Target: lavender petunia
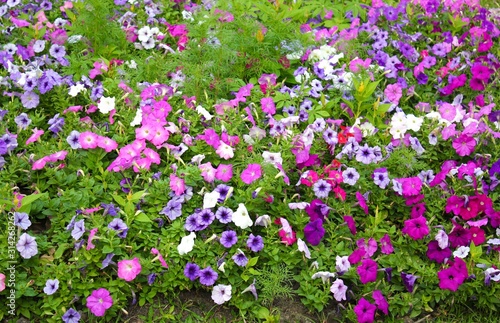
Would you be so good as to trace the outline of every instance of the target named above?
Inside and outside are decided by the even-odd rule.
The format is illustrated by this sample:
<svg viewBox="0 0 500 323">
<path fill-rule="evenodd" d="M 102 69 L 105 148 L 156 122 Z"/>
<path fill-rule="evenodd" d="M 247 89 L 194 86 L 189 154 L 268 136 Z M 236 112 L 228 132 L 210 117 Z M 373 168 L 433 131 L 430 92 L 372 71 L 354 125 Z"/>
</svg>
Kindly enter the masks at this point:
<svg viewBox="0 0 500 323">
<path fill-rule="evenodd" d="M 46 285 L 43 290 L 45 294 L 50 295 L 54 294 L 58 289 L 59 285 L 59 280 L 57 279 L 51 280 L 53 279 L 49 279 L 46 281 Z"/>
<path fill-rule="evenodd" d="M 27 213 L 14 212 L 14 224 L 19 227 L 25 230 L 31 225 L 31 222 Z"/>
<path fill-rule="evenodd" d="M 28 259 L 34 256 L 38 253 L 37 244 L 34 237 L 33 237 L 26 233 L 23 233 L 20 237 L 18 242 L 16 245 L 17 250 L 18 250 L 23 258 Z"/>
</svg>

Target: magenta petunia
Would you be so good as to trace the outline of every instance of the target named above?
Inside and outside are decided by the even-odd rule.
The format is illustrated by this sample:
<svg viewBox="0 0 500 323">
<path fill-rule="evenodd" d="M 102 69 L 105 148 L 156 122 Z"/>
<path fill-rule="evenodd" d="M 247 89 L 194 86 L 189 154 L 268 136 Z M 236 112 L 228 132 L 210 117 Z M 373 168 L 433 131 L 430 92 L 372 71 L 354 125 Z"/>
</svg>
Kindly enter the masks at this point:
<svg viewBox="0 0 500 323">
<path fill-rule="evenodd" d="M 429 228 L 427 224 L 427 221 L 425 217 L 422 216 L 420 217 L 404 221 L 404 228 L 402 229 L 402 233 L 406 234 L 412 238 L 412 239 L 417 240 L 424 238 L 425 236 L 429 234 Z"/>
<path fill-rule="evenodd" d="M 233 175 L 233 167 L 231 164 L 225 165 L 227 164 L 219 164 L 215 172 L 215 178 L 224 182 L 226 182 L 230 181 Z"/>
<path fill-rule="evenodd" d="M 451 291 L 457 291 L 459 287 L 463 282 L 465 279 L 456 268 L 452 267 L 449 268 L 445 269 L 444 269 L 439 272 L 438 273 L 439 283 L 439 287 L 442 289 L 447 289 Z"/>
<path fill-rule="evenodd" d="M 388 315 L 388 311 L 389 305 L 387 301 L 380 290 L 374 290 L 372 296 L 373 298 L 377 307 L 377 309 L 381 310 L 385 315 Z"/>
<path fill-rule="evenodd" d="M 275 104 L 273 100 L 273 98 L 263 98 L 262 97 L 261 102 L 262 111 L 267 114 L 273 115 L 276 113 L 276 109 Z"/>
<path fill-rule="evenodd" d="M 175 195 L 179 196 L 183 194 L 185 192 L 186 188 L 184 180 L 178 177 L 174 174 L 170 174 L 170 181 L 169 185 L 171 190 L 175 193 Z"/>
<path fill-rule="evenodd" d="M 375 312 L 377 308 L 377 307 L 364 298 L 361 298 L 358 303 L 354 308 L 354 311 L 356 315 L 358 323 L 372 323 L 374 320 Z"/>
<path fill-rule="evenodd" d="M 259 179 L 262 175 L 262 169 L 260 164 L 249 164 L 245 170 L 241 173 L 241 177 L 242 181 L 246 184 L 250 184 Z"/>
<path fill-rule="evenodd" d="M 376 281 L 377 275 L 377 271 L 378 267 L 377 263 L 373 260 L 368 258 L 369 259 L 363 259 L 361 264 L 362 265 L 358 266 L 357 271 L 360 277 L 360 281 L 364 284 L 368 284 L 367 283 Z"/>
<path fill-rule="evenodd" d="M 400 85 L 396 83 L 388 85 L 384 91 L 384 93 L 388 100 L 392 103 L 397 105 L 402 96 L 402 89 Z"/>
<path fill-rule="evenodd" d="M 390 254 L 395 251 L 391 242 L 390 236 L 386 233 L 380 240 L 380 242 L 381 252 L 384 254 Z"/>
<path fill-rule="evenodd" d="M 89 309 L 94 315 L 99 317 L 104 316 L 106 310 L 110 308 L 113 304 L 113 300 L 108 290 L 103 288 L 98 289 L 93 291 L 90 296 L 87 297 L 87 301 L 86 305 Z"/>
<path fill-rule="evenodd" d="M 357 231 L 356 229 L 356 225 L 353 217 L 351 216 L 343 216 L 343 219 L 347 225 L 350 231 L 353 235 L 356 235 Z"/>
<path fill-rule="evenodd" d="M 369 212 L 369 211 L 365 197 L 360 192 L 356 192 L 356 194 L 355 195 L 361 208 L 363 209 L 365 214 L 368 214 Z"/>
<path fill-rule="evenodd" d="M 411 177 L 407 178 L 404 178 L 400 179 L 401 185 L 402 183 L 403 196 L 407 197 L 410 196 L 415 196 L 419 194 L 422 187 L 422 182 L 420 178 L 418 177 Z"/>
<path fill-rule="evenodd" d="M 476 145 L 476 141 L 474 138 L 463 134 L 453 140 L 452 145 L 456 152 L 459 156 L 467 156 L 471 154 L 473 152 Z"/>
</svg>

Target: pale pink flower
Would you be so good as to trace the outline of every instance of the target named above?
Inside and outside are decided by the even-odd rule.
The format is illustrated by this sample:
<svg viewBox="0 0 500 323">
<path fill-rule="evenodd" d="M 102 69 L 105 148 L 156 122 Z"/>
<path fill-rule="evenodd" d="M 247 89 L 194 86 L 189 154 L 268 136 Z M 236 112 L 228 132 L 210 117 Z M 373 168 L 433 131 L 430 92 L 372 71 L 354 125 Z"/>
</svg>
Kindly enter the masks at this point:
<svg viewBox="0 0 500 323">
<path fill-rule="evenodd" d="M 185 183 L 184 180 L 178 177 L 174 174 L 170 174 L 170 187 L 173 192 L 178 196 L 182 195 L 186 189 Z"/>
<path fill-rule="evenodd" d="M 199 165 L 199 169 L 203 172 L 201 172 L 201 176 L 205 179 L 204 180 L 210 183 L 212 183 L 215 179 L 216 170 L 215 169 L 210 162 Z"/>
<path fill-rule="evenodd" d="M 2 292 L 5 288 L 5 282 L 6 276 L 2 273 L 0 273 L 0 292 Z"/>
<path fill-rule="evenodd" d="M 233 156 L 234 158 L 234 149 L 230 146 L 221 141 L 219 146 L 216 151 L 217 154 L 222 158 L 226 160 L 231 159 Z"/>
<path fill-rule="evenodd" d="M 384 92 L 384 93 L 388 100 L 394 104 L 398 104 L 400 99 L 402 96 L 402 90 L 398 83 L 394 84 L 391 84 L 387 86 Z"/>
<path fill-rule="evenodd" d="M 86 250 L 90 250 L 95 248 L 95 246 L 92 242 L 93 238 L 94 239 L 96 232 L 97 234 L 98 228 L 94 228 L 92 229 L 91 230 L 88 238 Z"/>
<path fill-rule="evenodd" d="M 97 141 L 97 146 L 103 149 L 107 152 L 110 152 L 116 149 L 117 149 L 118 145 L 116 141 L 107 137 L 102 136 L 98 136 Z"/>
</svg>

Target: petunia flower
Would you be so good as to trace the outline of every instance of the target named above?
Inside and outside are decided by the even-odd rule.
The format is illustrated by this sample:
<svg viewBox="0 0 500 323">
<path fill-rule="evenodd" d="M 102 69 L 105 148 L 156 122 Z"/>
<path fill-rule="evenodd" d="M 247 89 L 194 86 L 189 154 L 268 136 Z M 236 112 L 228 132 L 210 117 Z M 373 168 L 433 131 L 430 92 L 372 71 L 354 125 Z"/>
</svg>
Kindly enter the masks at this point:
<svg viewBox="0 0 500 323">
<path fill-rule="evenodd" d="M 36 244 L 35 238 L 26 233 L 23 233 L 20 237 L 16 245 L 16 249 L 20 252 L 20 254 L 24 259 L 28 259 L 34 256 L 38 253 L 37 242 Z"/>
<path fill-rule="evenodd" d="M 346 300 L 346 293 L 348 288 L 347 287 L 344 283 L 342 279 L 337 278 L 332 284 L 330 288 L 330 290 L 333 294 L 335 299 L 339 302 L 343 300 Z"/>
<path fill-rule="evenodd" d="M 298 250 L 303 253 L 304 253 L 304 255 L 307 259 L 311 259 L 311 255 L 309 250 L 306 244 L 302 239 L 298 238 L 297 241 Z"/>
<path fill-rule="evenodd" d="M 382 311 L 385 315 L 388 315 L 388 311 L 389 305 L 387 301 L 380 290 L 375 290 L 374 292 L 373 290 L 372 296 L 378 309 Z"/>
<path fill-rule="evenodd" d="M 79 322 L 81 318 L 81 314 L 79 312 L 72 308 L 69 308 L 63 315 L 61 318 L 62 319 L 64 323 L 77 323 Z"/>
<path fill-rule="evenodd" d="M 264 247 L 264 242 L 262 237 L 258 235 L 256 236 L 255 236 L 251 233 L 248 238 L 246 244 L 248 248 L 254 252 L 258 252 L 262 250 Z"/>
<path fill-rule="evenodd" d="M 136 278 L 139 273 L 141 272 L 142 268 L 138 258 L 136 257 L 130 260 L 122 260 L 118 262 L 118 277 L 127 281 L 131 281 Z"/>
<path fill-rule="evenodd" d="M 199 279 L 201 284 L 205 286 L 212 286 L 218 278 L 218 274 L 209 266 L 199 271 Z"/>
<path fill-rule="evenodd" d="M 178 196 L 182 195 L 185 191 L 186 190 L 186 186 L 184 180 L 178 177 L 174 174 L 170 174 L 170 181 L 169 185 L 171 190 Z"/>
<path fill-rule="evenodd" d="M 14 224 L 24 230 L 25 230 L 32 224 L 30 220 L 29 219 L 29 215 L 26 213 L 14 212 Z"/>
<path fill-rule="evenodd" d="M 188 262 L 185 267 L 184 272 L 184 276 L 188 278 L 189 280 L 194 281 L 199 277 L 199 274 L 200 268 L 197 264 Z"/>
<path fill-rule="evenodd" d="M 168 268 L 168 264 L 165 261 L 163 257 L 157 248 L 152 248 L 151 251 L 152 254 L 157 256 L 156 257 L 156 258 L 152 260 L 158 259 L 163 267 L 166 268 Z"/>
<path fill-rule="evenodd" d="M 238 240 L 236 232 L 232 230 L 228 230 L 223 232 L 222 231 L 221 237 L 219 240 L 222 245 L 226 248 L 229 248 L 236 244 Z"/>
<path fill-rule="evenodd" d="M 242 294 L 247 292 L 251 292 L 255 298 L 256 301 L 258 298 L 258 296 L 255 284 L 256 281 L 254 277 L 253 283 L 249 285 L 246 289 L 242 291 Z"/>
<path fill-rule="evenodd" d="M 408 291 L 408 292 L 412 293 L 413 291 L 415 282 L 417 278 L 419 278 L 420 277 L 414 275 L 405 273 L 406 272 L 401 272 L 401 276 L 403 283 Z"/>
<path fill-rule="evenodd" d="M 46 284 L 43 290 L 46 295 L 51 295 L 55 293 L 58 289 L 59 285 L 59 280 L 57 279 L 51 280 L 53 279 L 48 279 L 46 282 Z"/>
<path fill-rule="evenodd" d="M 423 238 L 427 235 L 429 234 L 429 228 L 427 224 L 427 221 L 425 217 L 422 216 L 420 217 L 404 221 L 404 228 L 403 228 L 401 233 L 406 234 L 412 238 L 414 240 L 419 240 Z"/>
<path fill-rule="evenodd" d="M 364 259 L 363 258 L 362 263 L 359 267 L 358 265 L 357 271 L 360 277 L 360 281 L 364 284 L 368 284 L 367 283 L 376 281 L 377 275 L 377 271 L 378 267 L 377 263 L 373 260 L 368 258 L 369 259 Z"/>
<path fill-rule="evenodd" d="M 314 246 L 318 245 L 321 241 L 325 233 L 325 229 L 323 227 L 323 221 L 319 218 L 315 220 L 310 222 L 305 226 L 304 231 L 304 235 L 307 242 L 313 246 Z"/>
<path fill-rule="evenodd" d="M 239 203 L 238 208 L 233 214 L 232 212 L 232 222 L 237 226 L 242 229 L 245 229 L 253 225 L 253 222 L 249 215 L 248 211 L 243 203 Z"/>
<path fill-rule="evenodd" d="M 249 164 L 245 170 L 241 173 L 241 177 L 242 181 L 246 184 L 250 184 L 259 179 L 262 175 L 262 169 L 260 164 Z"/>
<path fill-rule="evenodd" d="M 99 288 L 99 289 L 92 291 L 91 295 L 87 297 L 86 301 L 86 305 L 93 315 L 100 317 L 105 315 L 106 310 L 110 308 L 113 304 L 113 300 L 108 290 L 103 288 Z"/>
<path fill-rule="evenodd" d="M 1 273 L 0 274 L 0 292 L 2 292 L 5 288 L 6 284 L 5 286 L 5 281 L 6 277 L 5 274 Z"/>
<path fill-rule="evenodd" d="M 390 237 L 387 233 L 380 239 L 381 251 L 384 254 L 390 254 L 395 251 L 394 250 L 391 241 Z"/>
<path fill-rule="evenodd" d="M 213 287 L 211 298 L 215 301 L 214 302 L 219 305 L 220 305 L 230 300 L 231 299 L 232 287 L 231 285 L 226 285 L 220 284 Z"/>
<path fill-rule="evenodd" d="M 181 240 L 181 242 L 177 247 L 177 249 L 179 253 L 179 255 L 183 255 L 188 253 L 193 250 L 194 244 L 194 239 L 196 238 L 196 234 L 193 232 L 191 232 L 188 236 L 184 236 Z"/>
<path fill-rule="evenodd" d="M 375 312 L 377 308 L 376 306 L 372 304 L 364 298 L 361 298 L 358 303 L 354 308 L 354 312 L 356 315 L 358 323 L 372 323 L 374 320 Z"/>
<path fill-rule="evenodd" d="M 476 141 L 474 138 L 464 134 L 460 135 L 460 136 L 453 140 L 452 145 L 458 155 L 464 157 L 462 156 L 467 156 L 471 154 L 473 152 L 476 145 Z"/>
</svg>

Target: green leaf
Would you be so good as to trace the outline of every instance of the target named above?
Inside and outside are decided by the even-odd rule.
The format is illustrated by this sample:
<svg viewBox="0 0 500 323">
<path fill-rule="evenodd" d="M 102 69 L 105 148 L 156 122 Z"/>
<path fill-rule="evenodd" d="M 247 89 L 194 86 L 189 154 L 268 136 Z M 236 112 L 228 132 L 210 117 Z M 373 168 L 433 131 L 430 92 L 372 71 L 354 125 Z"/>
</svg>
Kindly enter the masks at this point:
<svg viewBox="0 0 500 323">
<path fill-rule="evenodd" d="M 257 318 L 262 319 L 266 319 L 270 314 L 269 310 L 265 307 L 261 307 L 256 311 L 254 311 L 254 315 L 255 314 Z"/>
<path fill-rule="evenodd" d="M 104 254 L 108 254 L 112 252 L 113 252 L 114 248 L 110 247 L 112 246 L 107 245 L 103 247 L 102 252 Z"/>
<path fill-rule="evenodd" d="M 135 218 L 136 221 L 147 223 L 152 222 L 150 218 L 144 213 L 142 213 L 142 212 L 138 214 Z"/>
<path fill-rule="evenodd" d="M 131 197 L 127 197 L 128 200 L 132 202 L 134 202 L 138 201 L 143 197 L 148 194 L 144 190 L 142 191 L 141 191 L 134 193 Z"/>
<path fill-rule="evenodd" d="M 258 261 L 259 257 L 254 257 L 250 259 L 247 265 L 247 267 L 252 267 L 256 265 Z"/>
<path fill-rule="evenodd" d="M 64 252 L 69 246 L 69 244 L 65 243 L 60 245 L 54 254 L 54 259 L 58 259 L 62 256 Z"/>
<path fill-rule="evenodd" d="M 481 246 L 477 246 L 472 242 L 471 241 L 470 250 L 470 251 L 472 259 L 474 259 L 479 258 L 482 254 L 482 250 Z"/>
<path fill-rule="evenodd" d="M 126 203 L 125 198 L 124 200 L 121 196 L 117 195 L 112 195 L 113 198 L 120 206 L 125 207 Z"/>
</svg>

